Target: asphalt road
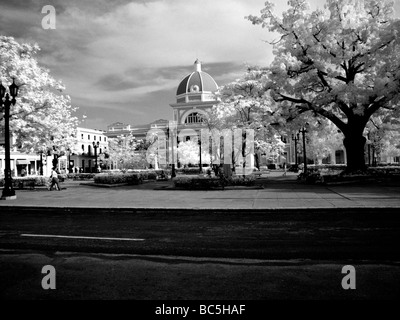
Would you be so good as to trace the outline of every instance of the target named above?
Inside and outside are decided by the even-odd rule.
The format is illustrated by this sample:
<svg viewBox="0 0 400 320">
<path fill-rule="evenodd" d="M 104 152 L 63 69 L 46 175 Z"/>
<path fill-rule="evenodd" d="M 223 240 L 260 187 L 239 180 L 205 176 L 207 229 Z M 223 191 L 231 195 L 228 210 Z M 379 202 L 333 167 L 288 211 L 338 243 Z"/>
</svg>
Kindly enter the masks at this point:
<svg viewBox="0 0 400 320">
<path fill-rule="evenodd" d="M 169 255 L 200 257 L 270 259 L 312 259 L 316 260 L 349 259 L 383 261 L 400 261 L 400 215 L 393 209 L 344 209 L 340 211 L 324 209 L 306 210 L 217 210 L 118 210 L 106 209 L 102 210 L 90 208 L 83 209 L 25 208 L 2 208 L 0 215 L 0 249 L 12 249 L 120 254 Z"/>
<path fill-rule="evenodd" d="M 349 209 L 340 211 L 327 209 L 305 210 L 152 210 L 72 209 L 3 207 L 0 213 L 0 299 L 76 299 L 188 300 L 260 300 L 293 299 L 397 299 L 400 295 L 400 249 L 400 218 L 395 209 Z M 344 290 L 341 285 L 343 265 L 354 265 L 357 272 L 357 290 Z M 57 273 L 57 290 L 43 290 L 41 283 L 43 277 L 42 268 L 46 265 L 54 266 Z M 152 305 L 144 310 L 148 315 L 155 314 Z"/>
</svg>

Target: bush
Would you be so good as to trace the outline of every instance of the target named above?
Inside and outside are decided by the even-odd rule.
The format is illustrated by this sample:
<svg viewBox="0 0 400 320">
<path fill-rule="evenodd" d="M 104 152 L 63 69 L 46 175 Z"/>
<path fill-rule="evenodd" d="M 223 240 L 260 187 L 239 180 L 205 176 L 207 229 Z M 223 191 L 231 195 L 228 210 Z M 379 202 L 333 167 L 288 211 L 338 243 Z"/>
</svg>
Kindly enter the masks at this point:
<svg viewBox="0 0 400 320">
<path fill-rule="evenodd" d="M 69 173 L 66 175 L 68 179 L 79 180 L 89 180 L 93 179 L 96 174 L 97 173 Z"/>
<path fill-rule="evenodd" d="M 155 180 L 160 178 L 164 175 L 168 175 L 168 170 L 159 169 L 157 170 L 128 170 L 128 173 L 137 173 L 141 175 L 144 180 Z"/>
<path fill-rule="evenodd" d="M 249 176 L 233 176 L 227 179 L 227 185 L 236 186 L 252 186 L 254 185 L 256 180 L 255 176 L 251 175 L 247 175 Z"/>
<path fill-rule="evenodd" d="M 200 170 L 200 168 L 196 167 L 191 167 L 187 168 L 180 168 L 176 169 L 176 173 L 187 175 L 190 175 L 199 174 Z"/>
<path fill-rule="evenodd" d="M 174 179 L 174 187 L 180 187 L 190 189 L 207 189 L 220 187 L 224 188 L 226 186 L 253 186 L 255 183 L 255 176 L 244 176 L 246 177 L 238 176 L 234 176 L 229 178 L 221 177 L 204 177 L 200 176 L 198 177 L 179 177 Z"/>
<path fill-rule="evenodd" d="M 307 174 L 301 173 L 298 177 L 299 180 L 302 180 L 308 183 L 320 183 L 343 182 L 349 182 L 363 180 L 367 180 L 373 178 L 386 178 L 395 177 L 400 175 L 400 166 L 370 167 L 363 171 L 359 171 L 348 173 L 343 170 L 347 167 L 344 165 L 326 165 L 322 166 L 315 166 L 307 170 Z M 342 169 L 339 171 L 338 169 Z"/>
<path fill-rule="evenodd" d="M 140 183 L 142 183 L 143 179 L 141 175 L 137 173 L 102 173 L 95 175 L 94 180 L 95 183 L 102 184 L 121 184 L 136 185 Z"/>
<path fill-rule="evenodd" d="M 12 180 L 12 184 L 13 188 L 36 187 L 39 186 L 45 186 L 49 178 L 48 177 L 40 176 L 26 176 L 24 177 L 13 177 Z M 0 178 L 0 186 L 3 187 L 5 182 L 4 177 L 4 176 Z"/>
<path fill-rule="evenodd" d="M 174 186 L 176 187 L 180 187 L 188 189 L 208 189 L 217 187 L 221 187 L 221 182 L 219 178 L 193 177 L 179 177 L 174 179 Z"/>
</svg>

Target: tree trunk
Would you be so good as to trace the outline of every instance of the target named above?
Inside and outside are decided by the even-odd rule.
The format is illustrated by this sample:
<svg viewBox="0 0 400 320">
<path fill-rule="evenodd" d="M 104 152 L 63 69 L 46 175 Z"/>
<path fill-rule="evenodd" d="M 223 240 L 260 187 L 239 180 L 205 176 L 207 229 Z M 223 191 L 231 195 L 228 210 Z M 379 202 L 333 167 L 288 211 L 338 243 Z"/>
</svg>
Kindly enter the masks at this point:
<svg viewBox="0 0 400 320">
<path fill-rule="evenodd" d="M 352 135 L 344 138 L 343 143 L 346 149 L 347 161 L 347 165 L 346 172 L 352 172 L 362 170 L 360 171 L 365 171 L 366 169 L 365 159 L 364 155 L 365 151 L 364 149 L 366 141 L 365 137 L 361 135 Z"/>
</svg>

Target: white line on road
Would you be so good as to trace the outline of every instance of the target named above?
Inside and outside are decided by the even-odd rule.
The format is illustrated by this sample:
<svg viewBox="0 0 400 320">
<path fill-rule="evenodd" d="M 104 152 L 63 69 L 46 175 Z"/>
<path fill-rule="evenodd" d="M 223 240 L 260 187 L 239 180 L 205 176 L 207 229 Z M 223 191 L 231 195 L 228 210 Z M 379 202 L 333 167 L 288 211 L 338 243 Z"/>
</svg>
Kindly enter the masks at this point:
<svg viewBox="0 0 400 320">
<path fill-rule="evenodd" d="M 81 239 L 100 240 L 108 240 L 127 241 L 143 241 L 146 239 L 128 238 L 120 238 L 100 237 L 95 237 L 79 236 L 75 236 L 55 235 L 51 235 L 33 234 L 21 234 L 22 237 L 39 237 L 56 238 L 60 238 L 77 239 Z"/>
</svg>

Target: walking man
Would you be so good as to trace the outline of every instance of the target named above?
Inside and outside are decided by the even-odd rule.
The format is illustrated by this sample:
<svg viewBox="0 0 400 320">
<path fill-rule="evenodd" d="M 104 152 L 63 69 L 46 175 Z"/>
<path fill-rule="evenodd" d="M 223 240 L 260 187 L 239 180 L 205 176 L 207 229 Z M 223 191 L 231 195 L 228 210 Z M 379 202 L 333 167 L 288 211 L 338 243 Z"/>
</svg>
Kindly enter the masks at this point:
<svg viewBox="0 0 400 320">
<path fill-rule="evenodd" d="M 55 167 L 53 167 L 50 178 L 51 178 L 51 185 L 49 189 L 51 191 L 54 185 L 56 187 L 55 189 L 59 191 L 61 191 L 60 185 L 59 183 L 58 174 Z"/>
</svg>

